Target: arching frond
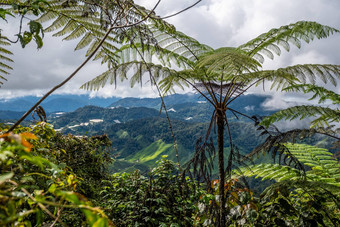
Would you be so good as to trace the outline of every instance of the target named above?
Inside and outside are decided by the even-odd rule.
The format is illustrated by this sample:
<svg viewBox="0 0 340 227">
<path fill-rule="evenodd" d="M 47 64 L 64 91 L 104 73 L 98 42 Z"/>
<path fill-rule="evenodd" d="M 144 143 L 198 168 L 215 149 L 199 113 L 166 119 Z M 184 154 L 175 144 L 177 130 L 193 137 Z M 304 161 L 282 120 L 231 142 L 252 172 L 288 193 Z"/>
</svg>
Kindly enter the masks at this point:
<svg viewBox="0 0 340 227">
<path fill-rule="evenodd" d="M 6 38 L 1 36 L 0 37 L 0 88 L 3 83 L 1 80 L 7 80 L 6 77 L 9 73 L 9 70 L 12 70 L 12 67 L 7 63 L 13 62 L 13 61 L 9 56 L 13 54 L 13 53 L 6 48 L 6 47 L 10 45 L 10 43 L 4 39 Z"/>
<path fill-rule="evenodd" d="M 46 13 L 36 20 L 41 23 L 46 22 L 52 22 L 45 30 L 45 32 L 54 32 L 54 36 L 59 36 L 64 37 L 64 40 L 71 40 L 81 38 L 75 49 L 77 50 L 87 48 L 86 55 L 89 55 L 96 47 L 100 39 L 104 36 L 107 27 L 110 23 L 115 26 L 119 26 L 127 24 L 132 24 L 142 19 L 148 15 L 150 11 L 134 3 L 129 2 L 103 1 L 90 1 L 70 2 L 66 4 L 65 1 L 50 1 L 50 7 L 46 9 Z M 117 58 L 119 50 L 117 47 L 132 41 L 136 43 L 136 39 L 141 44 L 142 50 L 145 45 L 154 40 L 153 33 L 150 29 L 151 24 L 154 31 L 161 30 L 170 33 L 174 31 L 174 28 L 166 22 L 159 19 L 153 15 L 145 22 L 131 27 L 114 29 L 104 42 L 94 59 L 102 59 L 102 63 L 108 63 L 109 67 L 113 64 L 118 63 Z M 134 59 L 129 60 L 134 62 Z"/>
<path fill-rule="evenodd" d="M 195 82 L 200 81 L 200 77 L 204 77 L 204 74 L 199 70 L 193 70 L 195 71 L 188 69 L 190 70 L 186 70 L 178 71 L 175 73 L 171 74 L 166 77 L 165 77 L 159 82 L 159 86 L 161 90 L 162 90 L 164 94 L 169 93 L 174 93 L 174 88 L 177 87 L 182 88 L 191 86 L 195 84 Z"/>
<path fill-rule="evenodd" d="M 45 30 L 45 32 L 55 32 L 52 36 L 57 36 L 64 37 L 64 40 L 71 40 L 81 38 L 76 47 L 75 50 L 84 49 L 82 48 L 88 47 L 87 54 L 91 53 L 96 47 L 100 39 L 104 36 L 105 32 L 105 28 L 102 26 L 100 18 L 94 14 L 90 14 L 84 15 L 84 10 L 85 5 L 80 4 L 76 4 L 66 5 L 59 1 L 52 1 L 51 6 L 44 15 L 37 19 L 38 22 L 46 22 L 53 21 Z M 118 41 L 114 38 L 115 34 L 113 31 L 113 34 L 108 37 L 102 46 L 113 46 Z M 114 55 L 114 51 L 118 48 L 108 48 L 105 53 L 108 55 Z"/>
<path fill-rule="evenodd" d="M 264 70 L 256 72 L 250 73 L 246 73 L 242 75 L 237 75 L 236 79 L 238 78 L 242 80 L 250 81 L 259 80 L 259 83 L 256 85 L 261 85 L 263 81 L 268 81 L 272 82 L 271 89 L 276 88 L 278 91 L 280 88 L 284 89 L 287 87 L 295 86 L 298 83 L 306 83 L 308 79 L 308 82 L 314 83 L 318 77 L 320 79 L 325 83 L 330 82 L 335 85 L 337 84 L 337 80 L 340 79 L 340 65 L 332 65 L 310 64 L 303 65 L 297 65 L 291 66 L 284 68 L 280 68 L 276 70 Z"/>
<path fill-rule="evenodd" d="M 272 59 L 274 58 L 274 54 L 280 55 L 282 48 L 289 52 L 291 43 L 299 48 L 301 47 L 301 41 L 309 42 L 316 38 L 319 39 L 326 38 L 332 34 L 339 32 L 337 29 L 327 26 L 322 25 L 316 22 L 303 21 L 299 21 L 299 22 L 292 24 L 273 29 L 266 33 L 264 33 L 257 37 L 244 44 L 239 47 L 249 53 L 250 56 L 254 56 L 258 60 L 264 60 L 263 57 L 259 57 L 258 55 L 264 55 Z"/>
<path fill-rule="evenodd" d="M 130 44 L 123 46 L 120 50 L 131 48 L 131 49 L 140 48 L 140 52 L 150 52 L 150 54 L 156 58 L 152 60 L 158 60 L 164 65 L 171 67 L 171 64 L 174 63 L 179 67 L 183 69 L 188 68 L 188 66 L 193 67 L 194 62 L 199 58 L 196 57 L 202 54 L 213 49 L 208 46 L 201 44 L 196 40 L 180 32 L 173 32 L 161 31 L 152 24 L 149 29 L 150 34 L 147 36 L 137 36 L 135 37 L 129 34 L 135 32 L 136 28 L 130 28 L 122 34 L 126 42 L 130 42 Z M 137 60 L 135 59 L 130 59 L 130 61 Z"/>
<path fill-rule="evenodd" d="M 182 56 L 184 56 L 191 61 L 195 61 L 199 59 L 197 58 L 208 51 L 212 51 L 213 49 L 207 45 L 205 45 L 200 43 L 196 40 L 189 36 L 185 35 L 185 34 L 180 32 L 172 33 L 166 33 L 166 34 L 156 31 L 154 33 L 159 45 L 162 48 L 176 53 Z"/>
<path fill-rule="evenodd" d="M 331 100 L 334 105 L 339 104 L 340 104 L 340 95 L 330 90 L 328 90 L 323 87 L 318 86 L 310 84 L 298 84 L 294 85 L 284 88 L 283 91 L 292 92 L 302 92 L 306 94 L 307 93 L 314 93 L 313 97 L 312 97 L 308 100 L 312 100 L 318 97 L 319 99 L 318 104 L 323 103 L 327 100 Z"/>
<path fill-rule="evenodd" d="M 267 127 L 271 124 L 278 121 L 283 120 L 281 119 L 288 120 L 292 120 L 297 118 L 302 119 L 309 117 L 318 117 L 311 123 L 315 126 L 321 126 L 324 124 L 328 125 L 333 122 L 340 122 L 340 110 L 338 109 L 332 109 L 327 107 L 303 105 L 301 106 L 296 106 L 281 110 L 275 113 L 268 117 L 264 118 L 261 124 Z"/>
<path fill-rule="evenodd" d="M 171 78 L 173 74 L 178 74 L 175 70 L 170 69 L 161 65 L 157 65 L 152 63 L 139 62 L 135 61 L 136 62 L 129 62 L 122 64 L 115 68 L 112 68 L 93 79 L 93 80 L 89 81 L 81 86 L 81 89 L 92 90 L 97 90 L 102 87 L 104 87 L 107 83 L 112 84 L 116 84 L 118 79 L 122 80 L 127 79 L 128 72 L 133 69 L 133 73 L 130 79 L 132 88 L 136 83 L 141 83 L 144 75 L 148 77 L 150 76 L 148 73 L 150 68 L 153 76 L 156 80 L 163 77 L 167 78 Z M 151 82 L 152 84 L 152 79 Z"/>
<path fill-rule="evenodd" d="M 288 143 L 283 145 L 289 149 L 289 150 L 298 160 L 300 162 L 307 166 L 311 167 L 311 170 L 306 171 L 305 175 L 307 181 L 315 181 L 330 184 L 335 186 L 340 187 L 340 164 L 327 149 L 317 147 L 304 144 L 296 144 Z M 246 176 L 253 176 L 260 177 L 264 180 L 267 179 L 274 180 L 278 182 L 282 181 L 287 180 L 293 181 L 301 179 L 301 173 L 296 169 L 289 166 L 284 166 L 277 164 L 259 164 L 251 167 L 242 173 Z"/>
<path fill-rule="evenodd" d="M 257 61 L 250 57 L 243 51 L 239 49 L 235 48 L 219 48 L 219 49 L 209 52 L 202 55 L 197 63 L 197 67 L 204 67 L 207 71 L 207 73 L 218 73 L 218 75 L 225 76 L 227 80 L 231 80 L 230 76 L 234 77 L 240 74 L 246 73 L 250 73 L 258 70 L 261 66 Z"/>
<path fill-rule="evenodd" d="M 262 178 L 262 180 L 275 180 L 278 182 L 289 179 L 294 180 L 301 178 L 301 172 L 296 169 L 289 166 L 286 166 L 278 164 L 273 164 L 267 163 L 269 164 L 261 164 L 250 167 L 244 172 L 242 172 L 245 176 L 250 177 L 254 176 L 257 178 Z"/>
</svg>

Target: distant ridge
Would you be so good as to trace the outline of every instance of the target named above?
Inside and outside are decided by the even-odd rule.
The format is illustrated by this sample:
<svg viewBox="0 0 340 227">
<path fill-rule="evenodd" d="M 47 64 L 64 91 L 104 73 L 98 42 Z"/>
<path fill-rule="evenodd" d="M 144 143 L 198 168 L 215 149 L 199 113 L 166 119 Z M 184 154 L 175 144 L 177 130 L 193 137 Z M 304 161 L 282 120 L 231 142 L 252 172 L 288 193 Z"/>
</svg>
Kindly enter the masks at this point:
<svg viewBox="0 0 340 227">
<path fill-rule="evenodd" d="M 116 97 L 108 98 L 98 98 L 100 97 L 91 98 L 87 95 L 53 95 L 47 98 L 41 105 L 48 115 L 59 112 L 73 112 L 80 108 L 87 106 L 93 106 L 105 108 L 113 108 L 122 107 L 126 108 L 141 107 L 151 108 L 159 112 L 161 104 L 161 98 L 120 98 Z M 209 121 L 212 113 L 212 106 L 203 99 L 200 95 L 190 93 L 188 94 L 176 94 L 164 97 L 164 98 L 169 114 L 176 119 L 188 120 L 198 122 Z M 0 99 L 0 119 L 4 120 L 9 119 L 17 119 L 22 116 L 22 112 L 26 112 L 38 99 L 38 97 L 32 96 L 27 96 L 8 100 Z M 251 115 L 255 114 L 262 115 L 269 114 L 271 111 L 266 110 L 263 105 L 271 96 L 266 96 L 249 94 L 247 95 L 240 96 L 236 102 L 231 103 L 230 107 L 238 111 Z M 103 110 L 97 110 L 94 112 L 99 112 Z"/>
<path fill-rule="evenodd" d="M 41 107 L 42 106 L 46 112 L 56 112 L 60 111 L 65 112 L 70 112 L 87 105 L 94 105 L 102 107 L 106 107 L 120 99 L 119 97 L 104 98 L 98 97 L 91 98 L 89 95 L 50 95 L 46 100 L 41 103 Z M 33 96 L 24 96 L 24 97 L 9 99 L 10 100 L 3 99 L 5 98 L 0 99 L 0 110 L 19 111 L 26 111 L 33 106 L 35 102 L 39 100 L 39 97 Z"/>
<path fill-rule="evenodd" d="M 111 104 L 110 107 L 143 107 L 154 108 L 159 109 L 161 105 L 161 100 L 159 97 L 155 98 L 139 98 L 130 97 L 126 98 L 123 98 Z M 200 97 L 201 96 L 196 94 L 190 93 L 186 94 L 175 94 L 167 96 L 164 97 L 164 100 L 167 106 L 172 106 L 176 104 L 189 103 L 195 103 L 198 101 L 204 101 L 204 99 Z"/>
</svg>

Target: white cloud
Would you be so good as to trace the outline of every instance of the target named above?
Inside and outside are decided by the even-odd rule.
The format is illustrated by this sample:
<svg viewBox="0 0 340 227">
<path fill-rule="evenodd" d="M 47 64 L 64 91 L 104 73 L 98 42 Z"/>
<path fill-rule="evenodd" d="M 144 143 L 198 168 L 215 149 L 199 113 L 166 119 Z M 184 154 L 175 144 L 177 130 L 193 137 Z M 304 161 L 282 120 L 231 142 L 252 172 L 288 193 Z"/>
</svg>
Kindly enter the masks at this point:
<svg viewBox="0 0 340 227">
<path fill-rule="evenodd" d="M 263 107 L 264 107 L 269 110 L 275 110 L 282 109 L 290 107 L 297 104 L 293 103 L 289 103 L 286 101 L 285 101 L 282 93 L 276 93 L 276 94 L 272 96 L 272 98 L 268 100 L 264 103 L 263 102 Z"/>
</svg>

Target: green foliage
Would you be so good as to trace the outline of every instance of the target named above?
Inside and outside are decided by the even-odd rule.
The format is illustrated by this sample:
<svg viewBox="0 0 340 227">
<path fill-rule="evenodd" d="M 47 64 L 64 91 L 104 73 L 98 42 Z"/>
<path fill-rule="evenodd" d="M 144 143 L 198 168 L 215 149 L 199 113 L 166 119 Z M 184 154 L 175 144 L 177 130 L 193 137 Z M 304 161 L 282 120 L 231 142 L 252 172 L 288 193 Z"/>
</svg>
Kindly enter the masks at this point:
<svg viewBox="0 0 340 227">
<path fill-rule="evenodd" d="M 291 180 L 299 180 L 305 174 L 306 179 L 312 181 L 318 181 L 333 185 L 340 187 L 340 165 L 338 161 L 334 157 L 333 159 L 333 154 L 329 152 L 325 149 L 303 144 L 291 144 L 289 143 L 284 145 L 300 162 L 306 166 L 310 167 L 310 170 L 308 170 L 304 173 L 289 166 L 284 166 L 277 164 L 260 164 L 252 167 L 247 171 L 243 173 L 246 176 L 254 176 L 263 178 L 263 180 L 268 179 L 274 180 L 278 182 L 290 179 Z"/>
<path fill-rule="evenodd" d="M 272 185 L 265 190 L 261 196 L 259 203 L 259 209 L 258 211 L 259 215 L 256 221 L 257 225 L 264 226 L 272 225 L 285 226 L 337 226 L 340 224 L 339 201 L 339 197 L 331 193 L 324 187 L 325 183 L 321 182 L 303 181 L 293 181 L 287 180 Z M 336 190 L 339 190 L 339 187 L 332 187 Z"/>
<path fill-rule="evenodd" d="M 299 48 L 301 47 L 301 41 L 308 43 L 315 38 L 319 39 L 326 38 L 332 34 L 340 32 L 337 29 L 327 26 L 322 25 L 316 22 L 300 21 L 293 24 L 285 25 L 278 28 L 274 28 L 267 32 L 262 34 L 239 47 L 244 50 L 257 59 L 261 62 L 265 61 L 263 55 L 272 59 L 274 58 L 274 54 L 279 55 L 281 54 L 281 47 L 287 51 L 291 50 L 290 49 L 290 43 Z"/>
<path fill-rule="evenodd" d="M 121 79 L 126 79 L 126 70 L 121 69 L 132 69 L 136 73 L 131 79 L 132 86 L 137 82 L 142 83 L 142 77 L 151 69 L 154 78 L 161 80 L 160 84 L 164 92 L 171 92 L 174 86 L 178 86 L 192 85 L 197 82 L 217 81 L 222 82 L 242 82 L 243 86 L 248 85 L 254 82 L 267 80 L 273 82 L 273 87 L 285 87 L 297 82 L 304 82 L 308 79 L 312 84 L 318 76 L 325 82 L 329 81 L 336 85 L 336 78 L 339 78 L 340 74 L 339 66 L 335 65 L 331 65 L 309 64 L 292 66 L 276 70 L 259 70 L 264 60 L 263 54 L 273 60 L 274 54 L 281 54 L 281 47 L 288 51 L 290 50 L 290 43 L 300 48 L 302 40 L 308 43 L 315 38 L 319 39 L 325 38 L 339 31 L 336 29 L 322 25 L 315 22 L 301 21 L 294 24 L 286 25 L 263 34 L 237 48 L 231 48 L 225 47 L 214 50 L 212 48 L 200 43 L 194 39 L 179 32 L 171 33 L 167 31 L 160 31 L 154 32 L 154 37 L 157 42 L 150 42 L 142 45 L 141 41 L 135 40 L 117 50 L 117 64 L 101 75 L 83 85 L 82 88 L 96 90 L 108 83 L 114 83 L 119 75 Z M 175 63 L 181 70 L 174 71 L 171 67 L 171 63 Z M 158 59 L 161 65 L 153 63 L 151 56 Z"/>
<path fill-rule="evenodd" d="M 261 164 L 253 166 L 243 172 L 244 176 L 252 176 L 261 177 L 263 180 L 268 179 L 272 179 L 278 182 L 268 187 L 261 196 L 260 205 L 258 222 L 267 225 L 271 223 L 286 225 L 299 226 L 310 225 L 315 226 L 319 224 L 328 226 L 332 225 L 337 226 L 340 222 L 339 201 L 340 203 L 340 166 L 338 161 L 333 156 L 333 154 L 324 149 L 303 144 L 285 144 L 291 153 L 307 168 L 306 172 L 301 171 L 288 166 L 284 166 L 276 164 Z"/>
<path fill-rule="evenodd" d="M 0 31 L 0 78 L 1 80 L 6 80 L 5 75 L 7 75 L 9 74 L 9 70 L 10 70 L 14 69 L 6 62 L 13 62 L 13 60 L 7 55 L 13 55 L 13 53 L 6 48 L 5 47 L 10 45 L 10 41 L 9 43 L 2 35 L 1 30 Z M 3 84 L 3 83 L 4 82 L 0 81 L 0 85 Z"/>
<path fill-rule="evenodd" d="M 314 93 L 313 97 L 312 97 L 308 100 L 312 100 L 318 97 L 319 97 L 319 99 L 318 103 L 320 104 L 326 102 L 324 101 L 329 100 L 333 103 L 331 104 L 340 104 L 340 95 L 330 90 L 327 90 L 326 88 L 310 84 L 300 84 L 298 85 L 294 85 L 283 89 L 283 91 L 292 92 L 302 92 L 306 94 L 310 93 Z"/>
<path fill-rule="evenodd" d="M 130 1 L 65 1 L 48 1 L 51 5 L 41 17 L 37 21 L 41 23 L 48 22 L 53 22 L 44 30 L 47 32 L 54 32 L 53 36 L 61 37 L 65 40 L 69 40 L 80 39 L 75 49 L 78 50 L 86 48 L 86 56 L 90 55 L 98 45 L 107 30 L 112 28 L 111 32 L 95 55 L 94 60 L 101 60 L 101 64 L 108 64 L 109 71 L 123 60 L 125 55 L 131 52 L 118 51 L 117 45 L 125 45 L 128 41 L 137 40 L 142 41 L 141 45 L 154 42 L 153 32 L 160 30 L 164 31 L 173 32 L 174 27 L 157 17 L 153 13 L 147 18 L 150 11 Z M 148 18 L 145 22 L 141 20 Z M 135 24 L 138 20 L 141 23 Z M 152 26 L 152 30 L 149 26 Z M 129 25 L 134 24 L 134 26 Z"/>
<path fill-rule="evenodd" d="M 50 5 L 46 0 L 25 1 L 6 1 L 0 9 L 0 17 L 7 22 L 5 18 L 7 14 L 13 17 L 17 16 L 21 18 L 20 21 L 20 28 L 18 33 L 16 34 L 17 40 L 13 41 L 8 38 L 0 28 L 0 79 L 6 80 L 5 76 L 9 74 L 8 70 L 12 70 L 12 67 L 7 64 L 7 62 L 13 62 L 13 60 L 7 56 L 14 54 L 4 46 L 9 46 L 13 43 L 17 43 L 19 41 L 23 48 L 33 40 L 34 40 L 36 44 L 38 49 L 42 48 L 43 44 L 42 37 L 43 39 L 44 34 L 42 25 L 40 23 L 33 20 L 29 20 L 28 24 L 29 30 L 23 32 L 22 30 L 24 18 L 26 18 L 26 15 L 32 15 L 37 16 L 40 14 L 45 12 L 46 7 Z M 4 83 L 0 80 L 0 85 Z"/>
<path fill-rule="evenodd" d="M 56 150 L 57 154 L 56 160 L 60 163 L 65 163 L 69 169 L 71 169 L 78 178 L 82 179 L 79 183 L 77 190 L 88 198 L 94 201 L 98 198 L 99 191 L 100 191 L 98 187 L 101 185 L 101 181 L 109 178 L 108 169 L 108 165 L 112 162 L 112 158 L 110 156 L 110 148 L 111 142 L 106 135 L 87 137 L 76 137 L 72 135 L 64 136 L 58 133 L 51 141 L 53 150 Z"/>
<path fill-rule="evenodd" d="M 102 44 L 94 57 L 94 61 L 100 59 L 102 64 L 107 64 L 109 68 L 116 65 L 123 54 L 117 52 L 117 45 L 124 45 L 127 41 L 136 39 L 148 42 L 153 42 L 153 33 L 159 30 L 174 33 L 174 27 L 159 18 L 154 16 L 154 13 L 136 4 L 132 1 L 63 1 L 49 0 L 17 1 L 13 0 L 4 2 L 4 7 L 0 8 L 0 17 L 4 20 L 6 15 L 14 15 L 20 17 L 20 26 L 16 41 L 9 41 L 12 43 L 20 42 L 23 48 L 34 39 L 39 50 L 43 45 L 42 39 L 45 32 L 54 32 L 53 36 L 64 37 L 64 40 L 69 40 L 80 39 L 75 49 L 76 50 L 87 48 L 86 55 L 87 57 L 97 48 L 108 29 L 111 31 Z M 27 14 L 35 16 L 34 20 L 29 19 L 28 25 L 29 31 L 22 31 L 23 20 L 27 20 Z M 42 25 L 46 22 L 49 22 L 48 27 L 44 29 Z M 2 34 L 1 34 L 0 39 L 10 40 Z M 11 67 L 1 61 L 0 67 L 4 66 Z M 2 74 L 6 75 L 9 73 L 1 71 Z M 4 75 L 0 75 L 0 79 L 4 79 Z M 148 27 L 152 25 L 152 30 Z"/>
<path fill-rule="evenodd" d="M 253 192 L 248 189 L 239 183 L 237 179 L 229 179 L 224 185 L 224 193 L 226 200 L 226 226 L 253 226 L 258 216 L 257 209 L 258 211 L 258 206 L 257 202 L 253 196 Z M 195 226 L 216 226 L 218 222 L 217 218 L 218 216 L 217 212 L 219 204 L 219 180 L 215 180 L 211 182 L 210 189 L 210 193 L 204 193 L 200 198 L 198 205 L 198 209 L 195 215 Z"/>
<path fill-rule="evenodd" d="M 173 162 L 166 159 L 165 155 L 161 160 L 157 162 L 157 166 L 150 171 L 147 178 L 143 176 L 137 171 L 130 173 L 114 174 L 110 181 L 106 181 L 106 185 L 101 193 L 102 195 L 102 202 L 106 212 L 117 226 L 189 226 L 193 224 L 192 216 L 196 209 L 195 204 L 200 195 L 197 186 L 194 182 L 179 175 L 177 166 Z"/>
<path fill-rule="evenodd" d="M 0 17 L 4 20 L 6 21 L 5 17 L 6 19 L 6 15 L 9 15 L 13 17 L 15 16 L 5 9 L 1 8 L 0 8 Z"/>
<path fill-rule="evenodd" d="M 265 118 L 261 121 L 261 125 L 268 127 L 275 122 L 282 120 L 292 120 L 298 118 L 303 119 L 308 117 L 312 117 L 316 118 L 311 123 L 311 128 L 322 127 L 325 125 L 329 126 L 330 123 L 340 122 L 340 110 L 337 108 L 324 107 L 320 106 L 306 105 L 296 106 L 281 110 L 275 113 L 270 116 Z M 319 97 L 319 104 L 324 102 L 329 99 L 334 105 L 340 104 L 340 95 L 336 93 L 326 89 L 322 87 L 317 86 L 308 84 L 302 84 L 300 85 L 296 85 L 290 86 L 284 89 L 286 91 L 301 91 L 305 93 L 314 93 L 310 100 L 314 99 Z"/>
<path fill-rule="evenodd" d="M 58 222 L 65 226 L 65 219 L 72 213 L 82 211 L 84 216 L 78 214 L 75 219 L 81 222 L 86 221 L 89 225 L 107 226 L 110 222 L 102 211 L 98 208 L 94 207 L 90 201 L 76 191 L 82 180 L 73 173 L 70 167 L 63 163 L 59 163 L 56 161 L 58 157 L 58 151 L 52 148 L 55 133 L 51 126 L 47 124 L 42 123 L 31 128 L 18 128 L 15 133 L 3 134 L 0 137 L 0 166 L 1 170 L 0 181 L 0 225 L 12 226 L 20 224 L 29 226 L 34 225 L 41 226 L 43 222 L 52 224 Z M 68 224 L 72 222 L 67 221 Z"/>
</svg>

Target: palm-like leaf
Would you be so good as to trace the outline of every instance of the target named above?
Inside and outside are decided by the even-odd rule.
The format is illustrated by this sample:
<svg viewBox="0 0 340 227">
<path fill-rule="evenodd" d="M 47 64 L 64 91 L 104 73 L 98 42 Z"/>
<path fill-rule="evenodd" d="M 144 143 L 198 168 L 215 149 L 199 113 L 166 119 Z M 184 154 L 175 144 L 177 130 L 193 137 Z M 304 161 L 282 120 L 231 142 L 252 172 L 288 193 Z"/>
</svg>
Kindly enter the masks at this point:
<svg viewBox="0 0 340 227">
<path fill-rule="evenodd" d="M 127 79 L 127 75 L 129 71 L 133 69 L 134 73 L 130 79 L 132 88 L 136 83 L 142 83 L 142 76 L 150 71 L 148 70 L 151 69 L 154 78 L 156 79 L 164 77 L 167 78 L 172 78 L 176 75 L 178 75 L 178 72 L 172 69 L 163 66 L 158 64 L 158 65 L 152 63 L 148 63 L 135 61 L 136 62 L 128 62 L 124 64 L 120 64 L 118 67 L 114 67 L 98 76 L 92 80 L 86 83 L 81 86 L 82 89 L 91 90 L 97 90 L 105 86 L 106 83 L 112 84 L 116 84 L 117 79 L 123 80 Z"/>
<path fill-rule="evenodd" d="M 309 117 L 317 118 L 311 122 L 311 127 L 321 127 L 325 125 L 329 126 L 330 123 L 336 123 L 340 122 L 340 111 L 338 108 L 334 108 L 318 106 L 306 105 L 296 106 L 281 110 L 275 113 L 268 117 L 264 118 L 261 124 L 267 127 L 275 122 L 282 120 L 292 120 L 297 118 L 302 119 Z M 327 100 L 331 100 L 334 105 L 340 104 L 340 95 L 332 91 L 326 89 L 322 87 L 309 84 L 299 84 L 297 85 L 288 86 L 283 90 L 288 91 L 301 91 L 305 93 L 314 93 L 313 97 L 309 100 L 319 97 L 319 104 Z"/>
<path fill-rule="evenodd" d="M 7 41 L 6 41 L 4 37 L 0 37 L 0 81 L 0 85 L 4 83 L 1 80 L 7 80 L 5 76 L 9 74 L 9 70 L 12 70 L 12 68 L 8 63 L 14 61 L 8 56 L 14 54 L 6 48 L 6 47 L 10 45 L 11 44 Z"/>
<path fill-rule="evenodd" d="M 166 81 L 172 81 L 173 83 L 166 85 L 171 91 L 174 84 L 181 87 L 180 83 L 187 83 L 182 79 L 187 77 L 185 70 L 180 73 L 184 76 L 174 79 L 175 71 L 171 67 L 172 64 L 185 69 L 189 68 L 193 68 L 194 62 L 191 60 L 196 59 L 196 56 L 213 49 L 209 47 L 201 44 L 194 39 L 179 32 L 173 33 L 166 31 L 162 33 L 153 26 L 150 27 L 155 40 L 151 42 L 143 43 L 138 38 L 129 40 L 129 36 L 125 37 L 130 44 L 124 45 L 111 56 L 117 64 L 111 65 L 109 70 L 103 74 L 109 75 L 112 72 L 116 70 L 122 65 L 126 65 L 131 64 L 136 66 L 137 61 L 141 65 L 147 65 L 155 75 L 155 78 L 166 78 L 170 76 Z M 88 82 L 81 87 L 87 89 L 95 89 L 106 84 L 100 78 L 104 79 L 101 74 L 95 79 Z M 134 74 L 142 75 L 146 72 L 140 73 L 142 68 L 130 66 L 134 69 Z M 164 66 L 152 63 L 156 59 Z M 158 74 L 164 75 L 159 77 Z M 197 78 L 199 74 L 195 74 Z M 135 83 L 136 79 L 132 79 Z"/>
<path fill-rule="evenodd" d="M 271 124 L 278 121 L 283 120 L 281 119 L 288 120 L 292 120 L 297 118 L 302 119 L 309 117 L 317 117 L 316 119 L 312 121 L 312 125 L 313 127 L 320 126 L 320 127 L 324 124 L 329 125 L 329 123 L 336 122 L 340 122 L 340 110 L 338 109 L 333 109 L 326 107 L 301 105 L 303 106 L 296 106 L 281 110 L 264 119 L 261 123 L 263 125 L 267 127 Z"/>
<path fill-rule="evenodd" d="M 283 26 L 279 28 L 275 28 L 266 33 L 264 33 L 257 37 L 244 44 L 239 47 L 249 53 L 250 56 L 252 56 L 261 62 L 265 61 L 264 60 L 263 54 L 273 60 L 274 54 L 279 55 L 281 54 L 281 47 L 287 51 L 291 50 L 290 49 L 291 43 L 299 48 L 301 47 L 301 41 L 309 42 L 316 38 L 319 39 L 326 38 L 334 33 L 339 32 L 337 29 L 327 26 L 322 25 L 316 22 L 302 21 L 298 22 L 293 24 Z"/>
<path fill-rule="evenodd" d="M 258 68 L 262 66 L 255 60 L 250 57 L 243 51 L 239 49 L 235 48 L 220 48 L 207 53 L 202 55 L 196 65 L 201 68 L 203 67 L 207 69 L 207 74 L 214 73 L 218 75 L 225 75 L 225 77 L 219 79 L 219 81 L 230 81 L 236 76 L 244 73 L 248 73 L 258 71 Z"/>
<path fill-rule="evenodd" d="M 282 47 L 289 51 L 290 44 L 294 44 L 298 46 L 301 40 L 309 42 L 315 38 L 326 38 L 331 34 L 339 30 L 313 22 L 300 21 L 296 23 L 281 27 L 277 29 L 273 29 L 237 48 L 222 48 L 215 50 L 180 32 L 176 32 L 165 30 L 164 31 L 153 25 L 149 26 L 154 40 L 144 45 L 142 41 L 137 38 L 126 38 L 131 43 L 121 48 L 115 53 L 128 51 L 132 52 L 139 48 L 139 54 L 133 54 L 129 55 L 129 59 L 120 60 L 118 65 L 141 60 L 140 55 L 146 55 L 153 56 L 153 58 L 145 58 L 148 62 L 156 60 L 167 67 L 171 67 L 171 63 L 175 63 L 179 67 L 184 69 L 205 68 L 206 70 L 204 81 L 217 81 L 219 77 L 220 79 L 223 71 L 223 81 L 243 81 L 246 85 L 258 79 L 260 83 L 264 80 L 268 80 L 273 82 L 273 86 L 278 88 L 289 86 L 298 80 L 303 83 L 307 81 L 314 83 L 318 77 L 325 83 L 329 81 L 335 85 L 338 78 L 340 78 L 340 67 L 332 65 L 320 65 L 314 64 L 293 66 L 275 71 L 260 71 L 261 63 L 261 59 L 252 57 L 265 53 L 271 57 L 274 53 L 279 54 Z M 173 79 L 162 81 L 163 86 L 168 88 L 176 84 L 171 84 L 165 85 L 165 81 L 172 82 L 178 81 Z M 192 73 L 192 77 L 196 77 L 196 73 Z M 126 37 L 132 37 L 131 34 Z"/>
<path fill-rule="evenodd" d="M 305 176 L 308 181 L 315 181 L 322 182 L 336 186 L 340 188 L 340 166 L 338 161 L 332 157 L 333 154 L 326 149 L 320 148 L 313 146 L 302 144 L 293 144 L 289 143 L 285 145 L 294 156 L 302 163 L 307 166 L 311 167 L 311 170 L 305 172 Z M 264 180 L 267 179 L 274 180 L 278 182 L 286 180 L 292 180 L 292 181 L 301 179 L 301 172 L 298 170 L 289 166 L 284 166 L 277 164 L 259 164 L 251 167 L 244 172 L 244 176 L 253 176 L 260 177 Z"/>
<path fill-rule="evenodd" d="M 318 86 L 310 84 L 297 84 L 299 85 L 295 85 L 287 87 L 284 89 L 282 90 L 289 92 L 302 92 L 306 94 L 307 93 L 314 93 L 313 97 L 312 97 L 308 100 L 312 100 L 318 97 L 319 97 L 319 99 L 318 104 L 323 103 L 327 100 L 330 100 L 334 105 L 339 104 L 340 104 L 340 95 L 330 90 L 328 90 L 323 87 Z"/>
<path fill-rule="evenodd" d="M 94 59 L 101 59 L 103 63 L 107 63 L 109 67 L 119 64 L 117 54 L 118 50 L 117 46 L 121 46 L 128 41 L 138 40 L 144 45 L 154 41 L 151 29 L 148 25 L 152 25 L 154 30 L 161 29 L 168 32 L 172 31 L 173 27 L 161 20 L 151 16 L 147 21 L 148 26 L 144 23 L 129 27 L 124 28 L 124 25 L 132 24 L 146 17 L 150 11 L 136 4 L 130 2 L 110 1 L 96 1 L 72 1 L 68 4 L 60 1 L 49 1 L 51 6 L 47 9 L 45 14 L 40 17 L 37 21 L 42 23 L 52 21 L 52 24 L 45 29 L 46 32 L 54 32 L 54 36 L 59 36 L 66 40 L 80 39 L 75 49 L 77 50 L 87 48 L 87 55 L 89 55 L 96 47 L 102 37 L 104 36 L 106 27 L 111 23 L 118 29 L 113 29 L 111 33 L 103 43 L 101 48 L 97 53 Z"/>
</svg>

